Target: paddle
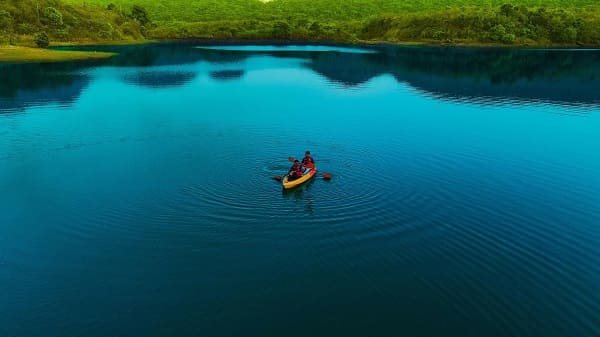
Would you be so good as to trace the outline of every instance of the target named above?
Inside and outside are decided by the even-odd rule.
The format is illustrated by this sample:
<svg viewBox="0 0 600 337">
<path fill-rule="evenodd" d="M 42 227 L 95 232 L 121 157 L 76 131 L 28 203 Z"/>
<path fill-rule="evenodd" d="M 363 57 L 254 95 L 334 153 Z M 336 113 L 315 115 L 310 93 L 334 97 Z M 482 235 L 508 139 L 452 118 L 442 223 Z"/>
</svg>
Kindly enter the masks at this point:
<svg viewBox="0 0 600 337">
<path fill-rule="evenodd" d="M 276 176 L 272 178 L 274 179 L 273 180 L 277 181 L 281 181 L 283 178 L 280 176 Z M 288 156 L 288 161 L 292 162 L 292 163 L 296 161 L 296 159 L 295 158 L 290 156 L 289 158 Z"/>
</svg>

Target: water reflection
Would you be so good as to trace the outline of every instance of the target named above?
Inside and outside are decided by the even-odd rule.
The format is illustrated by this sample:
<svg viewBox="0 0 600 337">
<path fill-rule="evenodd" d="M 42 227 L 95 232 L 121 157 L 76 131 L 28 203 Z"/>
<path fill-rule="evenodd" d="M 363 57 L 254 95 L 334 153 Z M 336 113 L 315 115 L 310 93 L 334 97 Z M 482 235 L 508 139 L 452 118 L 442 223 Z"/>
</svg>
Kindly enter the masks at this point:
<svg viewBox="0 0 600 337">
<path fill-rule="evenodd" d="M 85 66 L 82 64 L 72 63 L 70 64 L 9 64 L 0 65 L 0 113 L 22 110 L 26 107 L 34 105 L 42 105 L 51 103 L 58 104 L 67 105 L 77 100 L 82 90 L 88 85 L 90 80 L 89 76 L 79 73 L 74 70 Z"/>
<path fill-rule="evenodd" d="M 314 210 L 312 194 L 310 191 L 314 182 L 319 178 L 314 178 L 302 185 L 295 188 L 286 190 L 282 188 L 282 198 L 292 201 L 299 207 L 301 207 L 302 212 L 307 215 L 314 215 Z"/>
<path fill-rule="evenodd" d="M 132 74 L 125 75 L 124 79 L 127 83 L 155 88 L 181 86 L 191 81 L 196 77 L 196 73 L 192 72 L 166 71 L 143 71 Z"/>
<path fill-rule="evenodd" d="M 512 99 L 531 101 L 545 101 L 563 104 L 583 103 L 600 104 L 600 51 L 545 51 L 450 48 L 420 48 L 414 47 L 396 48 L 388 47 L 378 54 L 357 55 L 353 54 L 316 54 L 306 66 L 332 81 L 348 86 L 360 85 L 379 75 L 390 74 L 399 82 L 403 82 L 427 94 L 460 101 L 470 100 L 479 101 L 483 98 L 486 103 L 493 103 L 495 98 L 499 100 Z"/>
<path fill-rule="evenodd" d="M 223 70 L 221 71 L 214 71 L 209 73 L 210 77 L 216 80 L 235 80 L 241 78 L 245 74 L 244 70 Z"/>
<path fill-rule="evenodd" d="M 507 100 L 521 102 L 548 102 L 554 104 L 597 106 L 600 102 L 600 50 L 577 51 L 571 50 L 528 50 L 421 47 L 377 47 L 377 53 L 340 52 L 317 48 L 313 50 L 309 48 L 272 50 L 263 48 L 201 49 L 190 43 L 156 44 L 136 46 L 104 46 L 83 48 L 119 52 L 119 56 L 106 60 L 49 64 L 0 64 L 0 111 L 16 111 L 28 106 L 55 103 L 68 104 L 76 100 L 91 80 L 84 70 L 104 66 L 148 69 L 123 77 L 128 83 L 155 88 L 181 86 L 193 80 L 199 71 L 206 71 L 212 80 L 230 80 L 242 78 L 247 70 L 243 61 L 255 57 L 270 57 L 278 59 L 299 59 L 303 67 L 318 74 L 330 82 L 343 87 L 353 87 L 363 85 L 378 76 L 385 74 L 393 76 L 396 80 L 432 97 L 482 104 L 499 104 Z M 201 70 L 190 66 L 199 63 L 211 65 L 226 64 L 235 64 L 240 68 L 231 70 Z M 152 67 L 191 65 L 183 71 L 150 70 Z M 276 67 L 276 59 L 265 63 Z"/>
</svg>

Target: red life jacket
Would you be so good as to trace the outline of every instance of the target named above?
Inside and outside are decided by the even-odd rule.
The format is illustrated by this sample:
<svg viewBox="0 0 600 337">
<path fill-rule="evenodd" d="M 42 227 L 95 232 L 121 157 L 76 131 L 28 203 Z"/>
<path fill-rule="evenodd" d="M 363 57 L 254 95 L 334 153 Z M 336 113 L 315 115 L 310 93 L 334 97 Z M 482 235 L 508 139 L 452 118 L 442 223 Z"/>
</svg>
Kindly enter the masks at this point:
<svg viewBox="0 0 600 337">
<path fill-rule="evenodd" d="M 302 166 L 303 165 L 298 164 L 294 164 L 290 170 L 290 175 L 296 177 L 302 177 L 304 173 Z"/>
<path fill-rule="evenodd" d="M 312 156 L 305 156 L 302 161 L 302 162 L 304 165 L 309 164 L 314 164 L 314 158 L 313 160 Z"/>
</svg>

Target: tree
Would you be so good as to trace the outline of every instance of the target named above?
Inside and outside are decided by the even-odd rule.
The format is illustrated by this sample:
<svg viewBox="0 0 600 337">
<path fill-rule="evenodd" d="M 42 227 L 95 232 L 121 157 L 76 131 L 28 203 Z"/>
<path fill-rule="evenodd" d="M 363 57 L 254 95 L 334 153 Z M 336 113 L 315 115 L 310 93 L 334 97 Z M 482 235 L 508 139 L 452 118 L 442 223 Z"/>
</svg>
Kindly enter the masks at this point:
<svg viewBox="0 0 600 337">
<path fill-rule="evenodd" d="M 559 35 L 561 41 L 559 42 L 564 42 L 571 43 L 575 42 L 577 39 L 578 32 L 576 28 L 574 27 L 567 27 L 561 31 Z"/>
<path fill-rule="evenodd" d="M 136 5 L 135 4 L 132 8 L 131 17 L 136 20 L 142 25 L 145 25 L 151 22 L 151 21 L 148 16 L 146 9 L 140 6 Z"/>
<path fill-rule="evenodd" d="M 499 41 L 503 43 L 509 44 L 514 42 L 516 38 L 515 34 L 509 32 L 503 25 L 500 24 L 493 27 L 491 33 L 491 39 L 495 41 Z"/>
<path fill-rule="evenodd" d="M 508 17 L 512 16 L 518 9 L 518 7 L 510 4 L 505 4 L 501 6 L 500 11 L 501 14 Z"/>
<path fill-rule="evenodd" d="M 315 21 L 310 26 L 310 31 L 313 35 L 318 36 L 322 33 L 322 29 L 320 23 Z"/>
<path fill-rule="evenodd" d="M 63 18 L 61 12 L 56 9 L 52 7 L 47 7 L 44 11 L 44 16 L 48 23 L 53 26 L 58 27 L 62 26 L 63 24 Z"/>
<path fill-rule="evenodd" d="M 5 10 L 0 10 L 0 30 L 3 30 L 8 31 L 12 29 L 12 25 L 13 21 L 11 16 L 9 12 Z"/>
<path fill-rule="evenodd" d="M 41 33 L 37 33 L 34 38 L 34 41 L 39 48 L 47 48 L 49 45 L 49 39 L 48 35 L 44 32 L 39 32 Z"/>
<path fill-rule="evenodd" d="M 287 22 L 281 21 L 274 23 L 273 30 L 273 35 L 275 38 L 282 39 L 289 39 L 291 35 L 291 30 L 290 26 Z"/>
</svg>

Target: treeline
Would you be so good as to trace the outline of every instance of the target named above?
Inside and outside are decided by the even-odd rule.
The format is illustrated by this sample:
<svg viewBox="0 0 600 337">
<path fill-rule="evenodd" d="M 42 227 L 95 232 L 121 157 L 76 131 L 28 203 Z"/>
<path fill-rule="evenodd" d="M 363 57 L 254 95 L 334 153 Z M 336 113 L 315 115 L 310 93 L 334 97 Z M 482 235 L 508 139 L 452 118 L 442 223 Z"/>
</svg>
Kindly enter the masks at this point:
<svg viewBox="0 0 600 337">
<path fill-rule="evenodd" d="M 277 40 L 310 41 L 326 41 L 355 43 L 360 41 L 358 35 L 363 26 L 361 22 L 327 22 L 323 23 L 307 19 L 281 19 L 272 21 L 250 20 L 195 22 L 165 22 L 160 24 L 154 29 L 149 32 L 149 36 L 154 39 L 180 39 L 190 38 L 224 40 Z"/>
<path fill-rule="evenodd" d="M 474 8 L 447 10 L 439 12 L 417 13 L 406 15 L 390 15 L 377 17 L 368 21 L 361 33 L 362 38 L 368 40 L 401 41 L 438 41 L 454 43 L 467 42 L 503 44 L 538 45 L 600 45 L 600 10 L 583 9 L 577 10 L 537 8 L 533 10 L 521 5 L 505 4 L 493 10 Z"/>
<path fill-rule="evenodd" d="M 410 42 L 525 45 L 600 45 L 600 10 L 575 10 L 536 8 L 532 9 L 522 6 L 507 4 L 494 8 L 471 7 L 460 9 L 450 9 L 439 11 L 374 16 L 366 20 L 324 21 L 301 17 L 289 17 L 285 19 L 261 20 L 242 20 L 195 22 L 164 22 L 148 33 L 154 38 L 162 39 L 187 38 L 222 39 L 251 39 L 322 40 L 344 42 L 372 41 L 389 42 Z"/>
<path fill-rule="evenodd" d="M 130 8 L 134 5 L 139 5 L 145 7 L 153 20 L 158 22 L 177 21 L 192 22 L 249 20 L 270 21 L 290 18 L 306 18 L 323 22 L 336 22 L 343 21 L 364 20 L 370 17 L 385 14 L 402 14 L 474 7 L 493 9 L 508 3 L 523 5 L 532 8 L 544 7 L 548 8 L 581 9 L 600 6 L 599 0 L 451 0 L 300 0 L 274 0 L 268 1 L 252 0 L 104 0 L 63 0 L 75 4 L 93 4 L 103 7 L 112 2 L 124 8 Z"/>
<path fill-rule="evenodd" d="M 50 41 L 61 41 L 65 42 L 82 41 L 107 41 L 142 40 L 148 29 L 153 27 L 144 9 L 136 6 L 126 12 L 120 11 L 114 4 L 103 8 L 96 6 L 70 5 L 58 0 L 1 0 L 0 5 L 0 44 L 36 44 L 41 47 L 47 46 Z"/>
</svg>

